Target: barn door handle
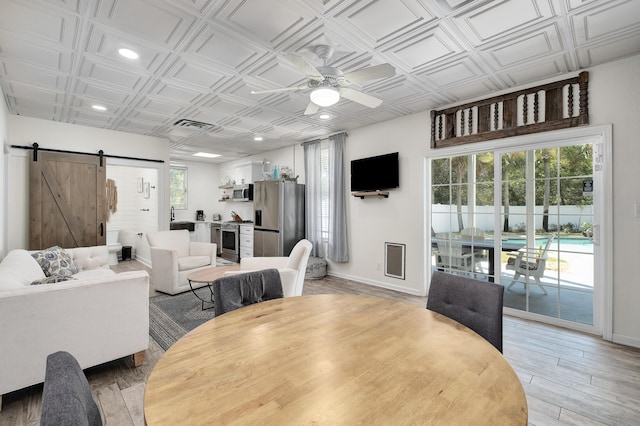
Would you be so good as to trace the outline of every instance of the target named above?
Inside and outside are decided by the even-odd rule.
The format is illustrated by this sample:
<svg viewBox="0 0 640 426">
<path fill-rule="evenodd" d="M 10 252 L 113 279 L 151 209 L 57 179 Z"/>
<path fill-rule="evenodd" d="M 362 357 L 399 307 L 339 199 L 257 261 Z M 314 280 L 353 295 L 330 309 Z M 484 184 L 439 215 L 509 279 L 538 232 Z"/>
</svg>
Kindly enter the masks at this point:
<svg viewBox="0 0 640 426">
<path fill-rule="evenodd" d="M 101 237 L 104 236 L 104 224 L 102 223 L 100 223 L 100 235 Z"/>
</svg>

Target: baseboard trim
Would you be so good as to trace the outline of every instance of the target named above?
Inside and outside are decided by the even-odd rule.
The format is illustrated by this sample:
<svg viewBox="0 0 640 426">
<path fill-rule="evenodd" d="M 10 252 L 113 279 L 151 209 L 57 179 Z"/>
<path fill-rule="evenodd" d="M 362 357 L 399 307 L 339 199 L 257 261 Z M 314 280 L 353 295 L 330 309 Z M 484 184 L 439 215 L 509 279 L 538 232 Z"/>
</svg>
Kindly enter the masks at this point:
<svg viewBox="0 0 640 426">
<path fill-rule="evenodd" d="M 614 333 L 612 341 L 615 343 L 633 347 L 638 348 L 640 348 L 640 339 L 635 338 L 618 334 Z"/>
<path fill-rule="evenodd" d="M 410 291 L 405 287 L 395 286 L 395 285 L 384 282 L 377 281 L 355 276 L 333 272 L 329 272 L 326 274 L 340 278 L 355 281 L 378 287 L 396 291 L 403 293 L 423 297 L 427 295 L 421 294 L 417 291 Z"/>
</svg>

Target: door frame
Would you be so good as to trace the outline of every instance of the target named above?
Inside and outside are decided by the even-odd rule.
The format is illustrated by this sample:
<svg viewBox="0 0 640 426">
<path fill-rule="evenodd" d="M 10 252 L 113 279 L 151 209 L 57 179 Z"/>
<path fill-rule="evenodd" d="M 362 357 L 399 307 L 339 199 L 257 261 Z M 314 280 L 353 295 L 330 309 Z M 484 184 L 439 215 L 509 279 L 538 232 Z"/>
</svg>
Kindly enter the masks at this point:
<svg viewBox="0 0 640 426">
<path fill-rule="evenodd" d="M 518 313 L 522 317 L 599 335 L 612 342 L 613 334 L 613 272 L 612 268 L 613 252 L 613 226 L 605 219 L 612 217 L 613 210 L 612 161 L 612 125 L 587 126 L 513 137 L 447 148 L 429 149 L 425 157 L 425 211 L 424 215 L 425 255 L 424 261 L 425 269 L 425 288 L 428 292 L 431 276 L 431 235 L 427 232 L 431 227 L 431 159 L 460 155 L 466 155 L 489 151 L 503 152 L 515 149 L 539 149 L 560 144 L 569 144 L 592 143 L 594 154 L 594 175 L 599 172 L 599 178 L 594 180 L 594 194 L 599 194 L 599 202 L 594 204 L 594 326 L 585 325 L 555 318 L 541 318 L 542 316 L 525 312 Z"/>
</svg>

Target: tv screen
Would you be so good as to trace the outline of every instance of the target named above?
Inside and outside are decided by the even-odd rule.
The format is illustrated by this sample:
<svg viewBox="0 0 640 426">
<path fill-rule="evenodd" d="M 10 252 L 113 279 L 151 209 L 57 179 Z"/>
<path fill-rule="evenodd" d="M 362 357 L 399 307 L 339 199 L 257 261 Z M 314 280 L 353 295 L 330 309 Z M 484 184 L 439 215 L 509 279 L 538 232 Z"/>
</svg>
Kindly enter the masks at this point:
<svg viewBox="0 0 640 426">
<path fill-rule="evenodd" d="M 399 187 L 399 167 L 398 152 L 388 154 L 359 159 L 351 161 L 351 191 L 372 191 L 396 188 Z"/>
</svg>

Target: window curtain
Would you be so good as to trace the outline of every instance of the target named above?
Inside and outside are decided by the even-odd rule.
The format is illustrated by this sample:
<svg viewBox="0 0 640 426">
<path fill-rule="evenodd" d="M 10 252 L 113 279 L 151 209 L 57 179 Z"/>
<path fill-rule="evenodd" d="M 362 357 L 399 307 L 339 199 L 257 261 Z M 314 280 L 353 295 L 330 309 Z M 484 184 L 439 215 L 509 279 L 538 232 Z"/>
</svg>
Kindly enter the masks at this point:
<svg viewBox="0 0 640 426">
<path fill-rule="evenodd" d="M 312 244 L 311 256 L 324 257 L 324 248 L 322 234 L 322 185 L 321 162 L 321 140 L 315 140 L 303 143 L 305 170 L 305 182 L 306 186 L 305 197 L 305 215 L 306 237 Z"/>
<path fill-rule="evenodd" d="M 345 132 L 329 137 L 328 175 L 329 189 L 329 220 L 327 257 L 334 262 L 349 262 L 349 257 L 347 238 L 346 204 L 345 183 L 344 151 L 346 136 Z"/>
</svg>

